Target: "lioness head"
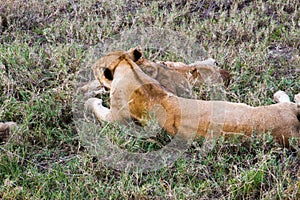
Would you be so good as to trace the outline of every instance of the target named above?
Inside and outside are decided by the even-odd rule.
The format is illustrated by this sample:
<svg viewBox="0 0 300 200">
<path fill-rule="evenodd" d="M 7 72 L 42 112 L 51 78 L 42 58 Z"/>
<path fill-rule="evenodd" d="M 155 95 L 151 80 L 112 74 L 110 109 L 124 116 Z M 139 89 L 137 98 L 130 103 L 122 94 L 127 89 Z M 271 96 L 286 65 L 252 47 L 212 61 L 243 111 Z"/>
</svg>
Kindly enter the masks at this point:
<svg viewBox="0 0 300 200">
<path fill-rule="evenodd" d="M 108 89 L 111 89 L 111 84 L 114 78 L 114 73 L 116 65 L 115 66 L 114 61 L 117 61 L 121 56 L 125 55 L 139 66 L 142 71 L 146 74 L 152 78 L 156 80 L 168 91 L 179 96 L 186 97 L 191 97 L 191 89 L 188 80 L 181 74 L 173 69 L 169 69 L 165 66 L 163 64 L 159 64 L 143 58 L 143 54 L 141 48 L 142 47 L 136 47 L 126 51 L 117 51 L 109 53 L 103 57 L 98 60 L 92 67 L 95 76 L 102 85 Z"/>
<path fill-rule="evenodd" d="M 111 84 L 113 80 L 114 76 L 114 69 L 115 65 L 112 65 L 113 61 L 117 60 L 121 55 L 127 54 L 129 58 L 135 62 L 141 58 L 143 54 L 142 53 L 141 49 L 138 47 L 134 48 L 133 48 L 126 52 L 127 51 L 119 51 L 111 52 L 106 55 L 97 61 L 92 67 L 95 76 L 101 84 L 103 84 L 106 88 L 110 89 L 111 88 Z"/>
</svg>

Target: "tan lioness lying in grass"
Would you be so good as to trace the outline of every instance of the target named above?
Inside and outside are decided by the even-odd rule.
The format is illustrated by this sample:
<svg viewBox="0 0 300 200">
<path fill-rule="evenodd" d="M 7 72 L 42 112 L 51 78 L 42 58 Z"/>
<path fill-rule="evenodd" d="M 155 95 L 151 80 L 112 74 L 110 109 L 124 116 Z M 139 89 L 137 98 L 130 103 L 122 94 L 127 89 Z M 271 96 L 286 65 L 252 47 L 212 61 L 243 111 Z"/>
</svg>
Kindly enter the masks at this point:
<svg viewBox="0 0 300 200">
<path fill-rule="evenodd" d="M 98 77 L 100 82 L 110 79 L 110 110 L 102 105 L 102 100 L 97 98 L 90 98 L 86 103 L 87 107 L 91 109 L 100 121 L 117 122 L 125 123 L 129 120 L 136 120 L 143 124 L 147 123 L 149 116 L 155 117 L 161 127 L 170 134 L 174 135 L 177 134 L 182 137 L 192 139 L 195 135 L 204 137 L 208 137 L 212 134 L 216 136 L 222 134 L 244 134 L 249 136 L 254 132 L 265 133 L 269 131 L 273 137 L 280 143 L 287 146 L 289 145 L 289 139 L 291 136 L 300 137 L 300 108 L 299 93 L 296 97 L 297 103 L 285 102 L 290 100 L 284 97 L 285 93 L 276 95 L 279 103 L 267 106 L 253 107 L 240 103 L 234 103 L 223 101 L 207 101 L 190 99 L 179 97 L 163 88 L 159 82 L 144 73 L 141 69 L 134 61 L 138 60 L 140 55 L 138 52 L 128 53 L 120 52 L 116 52 L 103 57 L 98 64 L 102 66 L 104 70 L 103 77 Z"/>
<path fill-rule="evenodd" d="M 198 86 L 202 84 L 204 82 L 210 81 L 210 83 L 215 84 L 220 83 L 218 84 L 223 84 L 227 87 L 229 85 L 230 79 L 230 75 L 229 71 L 216 67 L 216 63 L 214 59 L 210 58 L 209 59 L 202 61 L 196 61 L 195 63 L 187 64 L 180 62 L 172 62 L 168 61 L 166 62 L 159 61 L 156 63 L 162 64 L 168 68 L 169 69 L 175 70 L 185 76 L 193 86 Z"/>
<path fill-rule="evenodd" d="M 112 79 L 110 71 L 106 70 L 106 66 L 108 65 L 122 54 L 127 53 L 133 60 L 141 69 L 145 73 L 152 78 L 156 80 L 168 91 L 178 96 L 185 97 L 192 97 L 192 86 L 198 86 L 202 83 L 206 82 L 223 85 L 223 83 L 227 86 L 230 80 L 230 75 L 228 71 L 221 69 L 216 66 L 215 62 L 212 58 L 202 61 L 198 61 L 194 63 L 188 64 L 180 62 L 165 62 L 159 61 L 155 62 L 147 59 L 143 57 L 142 51 L 140 47 L 130 49 L 128 52 L 120 51 L 112 52 L 105 56 L 105 59 L 100 59 L 92 66 L 94 74 L 97 80 L 91 82 L 79 89 L 84 92 L 96 90 L 100 87 L 100 83 L 109 90 L 111 86 Z"/>
</svg>

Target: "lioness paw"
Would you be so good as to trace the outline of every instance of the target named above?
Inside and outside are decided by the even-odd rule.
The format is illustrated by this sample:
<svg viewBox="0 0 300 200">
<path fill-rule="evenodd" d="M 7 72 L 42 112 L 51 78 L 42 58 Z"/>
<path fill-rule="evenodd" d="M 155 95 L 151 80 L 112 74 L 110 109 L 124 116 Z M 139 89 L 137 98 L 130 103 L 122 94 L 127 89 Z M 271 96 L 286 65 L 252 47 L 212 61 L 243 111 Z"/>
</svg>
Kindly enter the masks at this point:
<svg viewBox="0 0 300 200">
<path fill-rule="evenodd" d="M 278 103 L 285 102 L 290 102 L 290 99 L 288 95 L 283 91 L 280 90 L 278 91 L 273 95 L 273 99 Z"/>
<path fill-rule="evenodd" d="M 102 107 L 102 101 L 103 103 L 102 99 L 96 98 L 89 98 L 85 103 L 85 108 L 88 109 L 92 109 L 96 107 Z"/>
<path fill-rule="evenodd" d="M 112 117 L 109 109 L 102 105 L 102 99 L 94 98 L 89 98 L 85 103 L 85 108 L 91 110 L 96 117 L 97 117 L 100 122 L 103 121 L 112 122 L 114 121 Z"/>
<path fill-rule="evenodd" d="M 298 107 L 300 107 L 300 93 L 296 95 L 295 94 L 294 100 Z"/>
</svg>

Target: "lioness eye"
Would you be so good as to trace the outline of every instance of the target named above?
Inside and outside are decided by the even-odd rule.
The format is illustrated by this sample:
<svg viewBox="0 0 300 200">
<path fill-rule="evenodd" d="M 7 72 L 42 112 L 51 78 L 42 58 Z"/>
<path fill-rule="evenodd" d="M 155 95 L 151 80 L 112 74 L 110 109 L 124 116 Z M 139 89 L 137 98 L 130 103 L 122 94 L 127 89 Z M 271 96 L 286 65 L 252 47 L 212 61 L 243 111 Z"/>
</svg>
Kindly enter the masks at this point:
<svg viewBox="0 0 300 200">
<path fill-rule="evenodd" d="M 107 79 L 112 81 L 113 79 L 113 75 L 111 71 L 107 68 L 104 69 L 104 75 L 106 79 L 107 77 Z"/>
</svg>

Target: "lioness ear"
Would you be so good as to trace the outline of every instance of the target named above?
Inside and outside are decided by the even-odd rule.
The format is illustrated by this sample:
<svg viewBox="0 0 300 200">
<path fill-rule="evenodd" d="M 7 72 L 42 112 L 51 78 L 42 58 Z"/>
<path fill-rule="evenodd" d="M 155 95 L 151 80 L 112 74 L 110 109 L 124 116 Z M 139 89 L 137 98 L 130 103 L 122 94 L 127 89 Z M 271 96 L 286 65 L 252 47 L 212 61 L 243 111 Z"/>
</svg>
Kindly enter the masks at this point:
<svg viewBox="0 0 300 200">
<path fill-rule="evenodd" d="M 134 57 L 133 61 L 135 62 L 139 60 L 142 56 L 142 52 L 141 52 L 137 49 L 135 49 L 133 53 Z"/>
<path fill-rule="evenodd" d="M 143 54 L 141 49 L 142 48 L 138 46 L 138 47 L 133 48 L 129 50 L 129 54 L 131 59 L 135 62 L 139 60 L 141 58 Z"/>
<path fill-rule="evenodd" d="M 105 78 L 111 81 L 113 80 L 113 75 L 111 71 L 107 68 L 104 68 L 104 69 L 103 73 Z"/>
</svg>

